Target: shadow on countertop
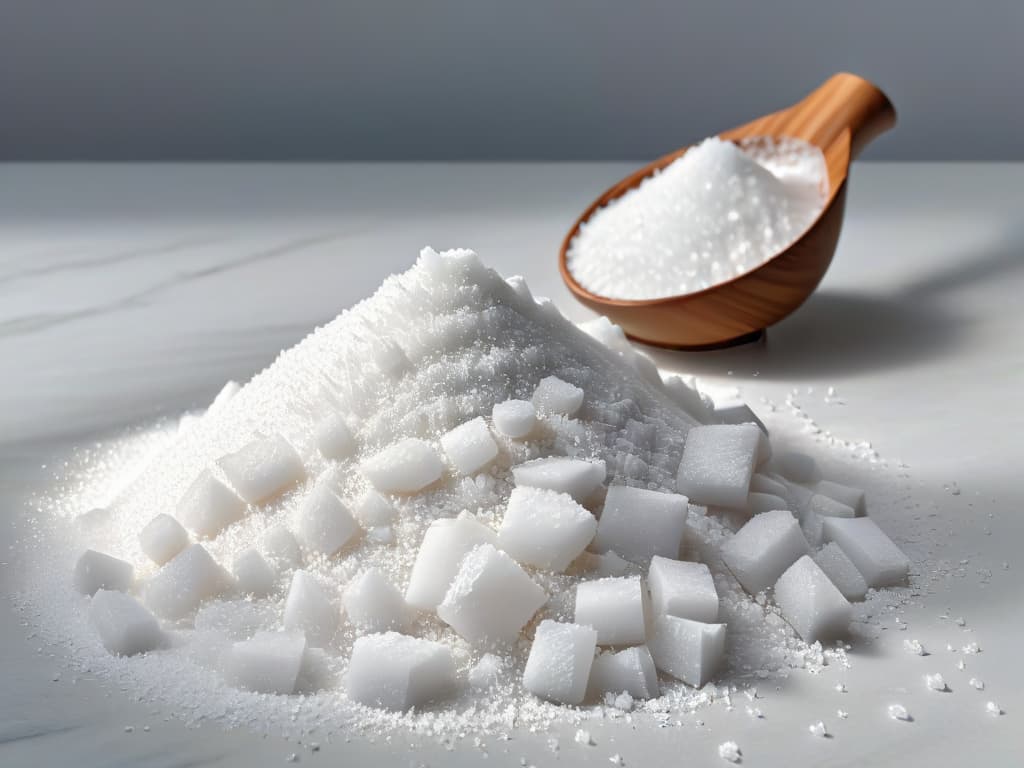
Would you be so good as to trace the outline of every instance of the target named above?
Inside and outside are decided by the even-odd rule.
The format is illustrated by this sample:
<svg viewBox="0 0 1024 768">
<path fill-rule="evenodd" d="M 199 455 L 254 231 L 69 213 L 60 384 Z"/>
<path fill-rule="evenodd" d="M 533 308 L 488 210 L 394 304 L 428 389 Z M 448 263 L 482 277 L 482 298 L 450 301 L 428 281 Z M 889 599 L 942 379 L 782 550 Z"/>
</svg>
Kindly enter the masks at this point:
<svg viewBox="0 0 1024 768">
<path fill-rule="evenodd" d="M 967 340 L 974 318 L 957 309 L 948 295 L 977 283 L 1002 279 L 1024 267 L 1024 229 L 983 255 L 967 254 L 955 268 L 942 270 L 887 294 L 878 294 L 821 290 L 813 294 L 797 311 L 774 326 L 758 342 L 709 352 L 692 352 L 645 348 L 659 366 L 700 375 L 724 375 L 732 371 L 738 378 L 820 378 L 825 375 L 855 375 L 882 369 L 898 367 L 924 359 L 952 354 Z"/>
</svg>

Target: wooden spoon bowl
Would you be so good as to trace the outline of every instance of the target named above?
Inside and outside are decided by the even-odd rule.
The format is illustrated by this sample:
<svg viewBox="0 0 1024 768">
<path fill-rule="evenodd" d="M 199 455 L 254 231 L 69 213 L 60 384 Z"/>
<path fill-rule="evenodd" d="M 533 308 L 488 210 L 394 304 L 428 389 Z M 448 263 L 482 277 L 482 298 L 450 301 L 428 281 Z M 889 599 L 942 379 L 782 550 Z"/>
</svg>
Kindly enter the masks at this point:
<svg viewBox="0 0 1024 768">
<path fill-rule="evenodd" d="M 833 258 L 842 224 L 849 164 L 870 141 L 896 124 L 896 113 L 886 94 L 866 80 L 846 72 L 834 75 L 797 104 L 719 134 L 720 139 L 738 142 L 757 137 L 792 137 L 816 145 L 824 155 L 830 187 L 824 209 L 806 231 L 787 248 L 755 268 L 728 281 L 689 294 L 646 300 L 621 300 L 595 295 L 578 284 L 567 266 L 567 252 L 580 227 L 595 212 L 683 155 L 690 147 L 682 147 L 636 171 L 607 190 L 584 211 L 562 242 L 559 258 L 560 272 L 566 284 L 579 301 L 620 325 L 631 338 L 656 346 L 689 349 L 713 348 L 747 341 L 800 306 L 817 287 Z"/>
</svg>

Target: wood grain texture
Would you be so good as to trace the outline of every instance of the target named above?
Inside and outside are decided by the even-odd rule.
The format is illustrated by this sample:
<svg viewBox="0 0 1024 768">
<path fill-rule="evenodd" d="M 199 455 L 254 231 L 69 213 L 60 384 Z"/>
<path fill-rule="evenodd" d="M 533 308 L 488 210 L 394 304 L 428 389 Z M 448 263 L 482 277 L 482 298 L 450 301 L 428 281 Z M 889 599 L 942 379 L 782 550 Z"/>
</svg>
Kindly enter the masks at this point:
<svg viewBox="0 0 1024 768">
<path fill-rule="evenodd" d="M 563 240 L 559 256 L 560 273 L 576 299 L 620 325 L 631 338 L 657 346 L 692 349 L 721 347 L 770 326 L 798 308 L 820 283 L 834 255 L 842 225 L 849 164 L 873 138 L 895 125 L 896 113 L 888 98 L 872 83 L 849 73 L 837 73 L 797 104 L 719 134 L 721 139 L 735 141 L 757 137 L 793 137 L 817 145 L 825 156 L 830 191 L 822 213 L 797 240 L 785 250 L 749 272 L 704 290 L 679 296 L 645 300 L 617 300 L 593 294 L 577 283 L 567 268 L 567 251 L 580 226 L 596 211 L 640 184 L 643 180 L 685 154 L 689 145 L 655 160 L 609 188 L 586 209 Z"/>
</svg>

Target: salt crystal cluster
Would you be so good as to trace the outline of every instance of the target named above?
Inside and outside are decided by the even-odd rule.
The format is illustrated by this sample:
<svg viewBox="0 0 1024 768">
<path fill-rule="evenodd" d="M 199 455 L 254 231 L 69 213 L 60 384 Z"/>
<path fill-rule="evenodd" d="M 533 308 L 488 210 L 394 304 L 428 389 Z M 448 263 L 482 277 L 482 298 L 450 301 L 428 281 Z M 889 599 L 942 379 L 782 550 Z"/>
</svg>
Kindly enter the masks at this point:
<svg viewBox="0 0 1024 768">
<path fill-rule="evenodd" d="M 682 685 L 699 688 L 734 667 L 727 653 L 734 617 L 758 615 L 763 629 L 744 618 L 738 643 L 814 641 L 844 636 L 851 616 L 850 600 L 907 577 L 906 559 L 866 512 L 862 492 L 822 480 L 816 464 L 783 452 L 774 455 L 764 429 L 737 406 L 720 419 L 701 395 L 681 378 L 663 382 L 656 368 L 604 320 L 581 332 L 517 282 L 507 283 L 465 251 L 439 255 L 427 249 L 414 269 L 385 283 L 378 295 L 314 333 L 245 386 L 188 425 L 116 502 L 116 513 L 102 518 L 110 551 L 86 550 L 71 571 L 101 645 L 115 655 L 159 654 L 175 663 L 198 666 L 235 689 L 276 696 L 329 690 L 351 706 L 398 710 L 453 706 L 456 699 L 543 701 L 572 706 L 603 702 L 623 713 Z M 817 514 L 825 546 L 809 541 L 802 517 Z"/>
<path fill-rule="evenodd" d="M 782 251 L 808 228 L 824 207 L 828 183 L 823 154 L 814 146 L 794 139 L 749 141 L 740 145 L 710 137 L 597 212 L 582 224 L 568 251 L 568 268 L 580 285 L 594 293 L 616 299 L 650 299 L 699 291 L 742 274 Z"/>
</svg>

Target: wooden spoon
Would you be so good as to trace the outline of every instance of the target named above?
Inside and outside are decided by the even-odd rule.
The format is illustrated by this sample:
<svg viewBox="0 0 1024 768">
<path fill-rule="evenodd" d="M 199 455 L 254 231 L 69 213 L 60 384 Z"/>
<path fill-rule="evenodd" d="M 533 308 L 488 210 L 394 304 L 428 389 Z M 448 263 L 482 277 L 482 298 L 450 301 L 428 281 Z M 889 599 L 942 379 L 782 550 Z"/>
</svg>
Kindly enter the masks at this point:
<svg viewBox="0 0 1024 768">
<path fill-rule="evenodd" d="M 662 157 L 635 172 L 605 191 L 577 220 L 561 245 L 559 261 L 562 278 L 579 301 L 620 325 L 631 338 L 657 346 L 692 349 L 721 347 L 754 339 L 766 328 L 798 308 L 816 288 L 831 262 L 842 225 L 848 171 L 850 163 L 871 140 L 896 124 L 896 111 L 883 92 L 867 80 L 846 72 L 834 75 L 797 104 L 719 134 L 723 140 L 737 141 L 759 137 L 794 137 L 816 145 L 824 153 L 830 189 L 824 210 L 803 234 L 787 248 L 754 269 L 727 281 L 690 294 L 646 300 L 620 300 L 595 295 L 578 284 L 567 268 L 567 252 L 580 227 L 595 211 L 639 185 L 643 180 L 683 155 L 690 147 L 685 147 Z"/>
</svg>

